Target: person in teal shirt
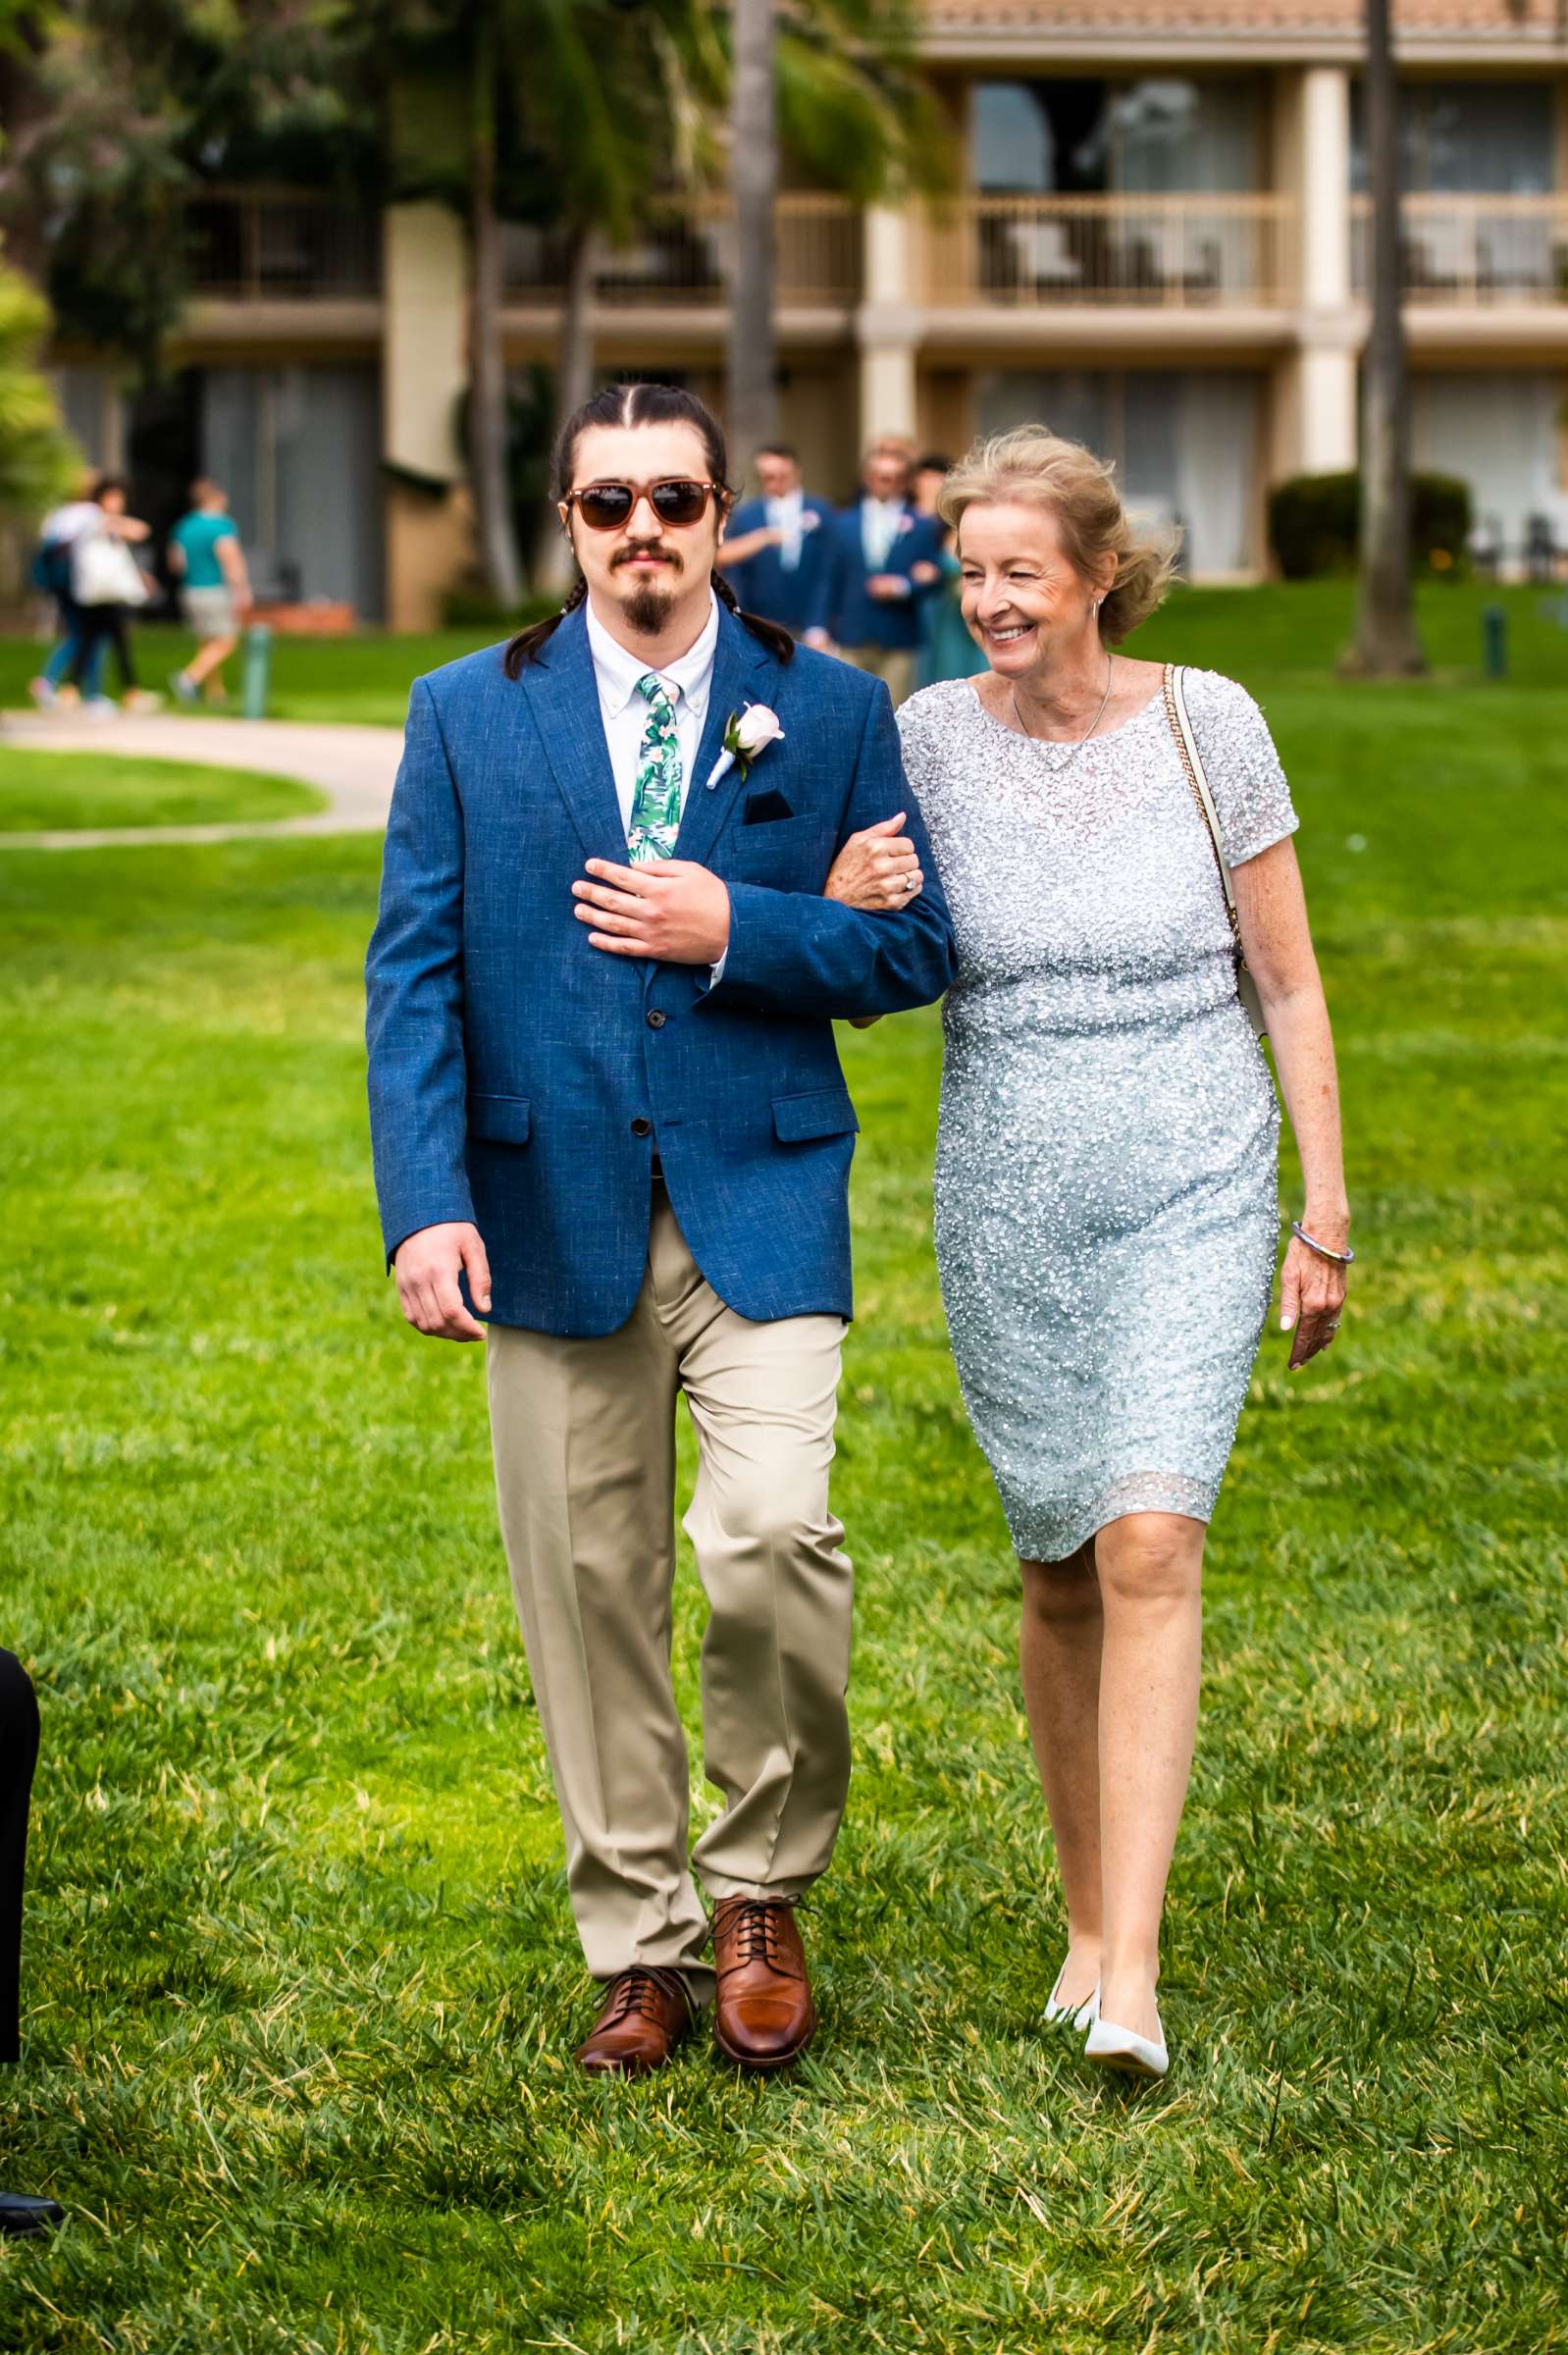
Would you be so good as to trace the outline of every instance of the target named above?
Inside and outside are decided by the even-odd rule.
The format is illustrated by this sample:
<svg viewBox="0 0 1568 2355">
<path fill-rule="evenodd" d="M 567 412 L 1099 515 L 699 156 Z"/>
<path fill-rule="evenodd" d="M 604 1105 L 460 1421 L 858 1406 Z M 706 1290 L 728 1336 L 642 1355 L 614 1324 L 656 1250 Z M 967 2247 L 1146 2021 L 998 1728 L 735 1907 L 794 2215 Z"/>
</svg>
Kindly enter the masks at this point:
<svg viewBox="0 0 1568 2355">
<path fill-rule="evenodd" d="M 237 646 L 239 623 L 251 601 L 248 576 L 237 530 L 229 513 L 227 496 L 221 485 L 200 477 L 190 487 L 191 507 L 171 532 L 167 552 L 170 568 L 181 583 L 182 604 L 187 621 L 198 640 L 198 652 L 184 667 L 172 674 L 170 684 L 180 702 L 193 704 L 204 690 L 212 701 L 224 699 L 223 664 Z"/>
<path fill-rule="evenodd" d="M 959 588 L 961 566 L 952 547 L 953 534 L 945 532 L 938 560 L 941 582 L 920 603 L 915 684 L 917 689 L 955 678 L 968 678 L 985 665 L 962 616 Z M 922 515 L 937 516 L 937 499 L 953 461 L 934 452 L 919 458 L 914 473 L 912 496 L 916 508 Z"/>
</svg>

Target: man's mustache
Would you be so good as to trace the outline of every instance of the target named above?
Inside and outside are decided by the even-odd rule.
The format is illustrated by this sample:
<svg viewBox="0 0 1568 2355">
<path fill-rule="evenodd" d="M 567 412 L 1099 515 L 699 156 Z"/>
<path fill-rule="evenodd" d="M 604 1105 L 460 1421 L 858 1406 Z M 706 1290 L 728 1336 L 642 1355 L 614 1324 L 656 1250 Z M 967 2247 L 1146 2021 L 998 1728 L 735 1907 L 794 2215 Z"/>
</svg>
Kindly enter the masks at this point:
<svg viewBox="0 0 1568 2355">
<path fill-rule="evenodd" d="M 676 550 L 662 544 L 636 543 L 627 546 L 617 550 L 611 559 L 611 569 L 615 569 L 637 557 L 652 556 L 663 559 L 675 569 L 683 569 L 683 560 Z"/>
</svg>

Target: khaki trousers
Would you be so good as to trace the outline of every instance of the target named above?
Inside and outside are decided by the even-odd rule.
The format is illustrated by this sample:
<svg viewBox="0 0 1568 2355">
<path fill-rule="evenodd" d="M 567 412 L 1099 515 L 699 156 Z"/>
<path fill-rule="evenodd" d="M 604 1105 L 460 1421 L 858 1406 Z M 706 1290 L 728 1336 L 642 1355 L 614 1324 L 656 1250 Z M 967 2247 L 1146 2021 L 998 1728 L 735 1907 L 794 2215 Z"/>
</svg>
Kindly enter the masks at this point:
<svg viewBox="0 0 1568 2355">
<path fill-rule="evenodd" d="M 914 649 L 892 649 L 869 645 L 861 647 L 840 648 L 841 654 L 857 668 L 883 679 L 896 708 L 914 693 L 916 668 L 916 654 Z"/>
<path fill-rule="evenodd" d="M 680 1970 L 699 2007 L 712 1998 L 706 1923 L 691 1866 L 709 1895 L 798 1896 L 829 1863 L 848 1788 L 850 1755 L 847 1702 L 853 1575 L 827 1496 L 844 1320 L 824 1314 L 757 1325 L 727 1309 L 698 1272 L 661 1186 L 655 1181 L 648 1268 L 632 1319 L 612 1335 L 575 1340 L 492 1325 L 486 1354 L 502 1537 L 564 1829 L 569 1897 L 590 1972 L 604 1981 L 638 1962 Z M 675 1400 L 683 1389 L 696 1430 L 701 1467 L 686 1524 L 710 1610 L 701 1657 L 705 1766 L 726 1805 L 688 1859 L 688 1758 L 670 1677 Z"/>
</svg>

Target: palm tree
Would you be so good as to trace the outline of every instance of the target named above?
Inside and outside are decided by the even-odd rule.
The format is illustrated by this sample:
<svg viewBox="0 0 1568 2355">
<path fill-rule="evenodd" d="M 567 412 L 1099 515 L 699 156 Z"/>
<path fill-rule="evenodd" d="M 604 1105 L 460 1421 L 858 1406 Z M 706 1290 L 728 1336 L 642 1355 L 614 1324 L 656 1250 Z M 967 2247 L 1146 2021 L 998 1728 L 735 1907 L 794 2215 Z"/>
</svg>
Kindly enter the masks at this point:
<svg viewBox="0 0 1568 2355">
<path fill-rule="evenodd" d="M 953 144 L 946 123 L 915 64 L 918 0 L 731 0 L 733 61 L 730 182 L 736 216 L 727 412 L 731 442 L 741 451 L 756 447 L 775 431 L 777 364 L 773 296 L 774 222 L 781 147 L 814 184 L 839 189 L 865 204 L 903 189 L 942 194 L 954 185 Z"/>
<path fill-rule="evenodd" d="M 778 182 L 775 83 L 775 0 L 734 0 L 730 183 L 735 221 L 736 265 L 730 294 L 727 418 L 736 449 L 747 452 L 770 441 L 777 432 L 776 365 L 774 324 L 774 212 Z"/>
<path fill-rule="evenodd" d="M 1354 637 L 1340 663 L 1345 672 L 1366 676 L 1405 676 L 1423 673 L 1427 666 L 1415 626 L 1411 570 L 1410 415 L 1402 306 L 1399 139 L 1396 79 L 1389 24 L 1389 0 L 1366 0 L 1365 112 L 1371 225 L 1372 320 L 1363 372 L 1362 473 L 1359 596 Z"/>
<path fill-rule="evenodd" d="M 463 209 L 468 225 L 469 469 L 484 577 L 497 602 L 514 605 L 522 589 L 516 526 L 507 480 L 507 388 L 503 341 L 505 223 L 525 219 L 547 227 L 564 247 L 567 289 L 556 355 L 556 414 L 578 406 L 592 385 L 591 304 L 598 257 L 605 245 L 628 244 L 647 220 L 651 199 L 698 188 L 712 172 L 716 147 L 708 125 L 723 88 L 723 59 L 701 0 L 381 0 L 358 17 L 359 38 L 376 58 L 385 87 L 402 95 L 462 82 L 461 155 L 445 159 L 422 151 L 440 140 L 413 140 L 395 162 L 399 191 L 428 194 Z M 546 535 L 546 570 L 558 562 L 559 541 Z"/>
<path fill-rule="evenodd" d="M 569 416 L 594 390 L 592 309 L 597 274 L 606 250 L 630 244 L 659 206 L 695 196 L 714 176 L 718 151 L 712 124 L 724 90 L 725 63 L 704 0 L 512 0 L 548 22 L 549 42 L 535 42 L 515 94 L 522 134 L 549 170 L 565 245 L 565 292 L 557 349 L 556 415 Z M 546 531 L 540 586 L 562 588 L 570 574 L 570 556 L 559 535 Z"/>
</svg>

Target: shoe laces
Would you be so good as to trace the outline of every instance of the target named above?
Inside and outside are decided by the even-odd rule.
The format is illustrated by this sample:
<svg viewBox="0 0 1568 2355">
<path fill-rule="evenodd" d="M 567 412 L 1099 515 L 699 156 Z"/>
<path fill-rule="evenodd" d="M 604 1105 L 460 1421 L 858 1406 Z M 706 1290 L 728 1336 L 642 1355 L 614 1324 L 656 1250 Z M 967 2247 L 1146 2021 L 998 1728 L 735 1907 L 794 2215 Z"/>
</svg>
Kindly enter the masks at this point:
<svg viewBox="0 0 1568 2355">
<path fill-rule="evenodd" d="M 771 1966 L 777 1966 L 775 1905 L 767 1900 L 740 1899 L 735 1902 L 736 1910 L 725 1926 L 737 1937 L 737 1961 L 743 1966 L 761 1961 Z"/>
<path fill-rule="evenodd" d="M 634 1966 L 620 1975 L 611 1998 L 605 2024 L 617 2022 L 633 2012 L 648 2019 L 656 2021 L 659 2015 L 659 1998 L 686 2002 L 685 1988 L 678 1973 L 653 1966 Z"/>
</svg>

